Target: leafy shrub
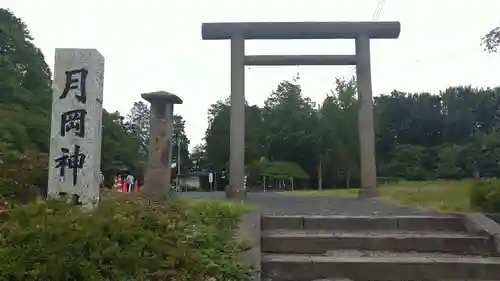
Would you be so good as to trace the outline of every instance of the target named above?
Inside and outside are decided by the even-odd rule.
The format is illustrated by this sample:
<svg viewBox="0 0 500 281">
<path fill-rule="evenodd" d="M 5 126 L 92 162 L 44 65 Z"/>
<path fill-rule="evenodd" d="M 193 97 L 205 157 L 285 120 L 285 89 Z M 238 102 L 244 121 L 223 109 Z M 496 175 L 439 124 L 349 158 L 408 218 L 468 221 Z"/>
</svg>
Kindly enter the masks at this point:
<svg viewBox="0 0 500 281">
<path fill-rule="evenodd" d="M 47 182 L 47 171 L 48 155 L 34 150 L 28 150 L 21 152 L 13 149 L 6 143 L 0 142 L 0 195 L 3 196 L 13 203 L 25 203 L 36 198 L 41 195 L 45 194 Z"/>
<path fill-rule="evenodd" d="M 478 210 L 478 211 L 494 213 L 496 212 L 500 212 L 500 179 L 492 178 L 477 180 L 471 188 L 470 193 L 471 206 Z"/>
<path fill-rule="evenodd" d="M 189 280 L 243 280 L 247 271 L 236 259 L 241 250 L 241 246 L 234 238 L 233 230 L 242 211 L 227 204 L 213 202 L 204 204 L 183 199 L 173 199 L 167 202 L 152 202 L 147 198 L 129 194 L 107 192 L 97 208 L 90 212 L 85 212 L 76 207 L 57 201 L 42 201 L 14 207 L 10 213 L 1 217 L 0 230 L 0 280 L 94 281 L 107 280 L 170 280 L 174 281 Z"/>
<path fill-rule="evenodd" d="M 384 184 L 395 183 L 402 181 L 404 181 L 404 178 L 394 177 L 377 177 L 377 184 L 382 185 Z"/>
<path fill-rule="evenodd" d="M 414 166 L 410 166 L 405 169 L 405 178 L 410 181 L 423 180 L 425 179 L 425 170 L 420 167 L 421 166 L 416 165 Z"/>
</svg>

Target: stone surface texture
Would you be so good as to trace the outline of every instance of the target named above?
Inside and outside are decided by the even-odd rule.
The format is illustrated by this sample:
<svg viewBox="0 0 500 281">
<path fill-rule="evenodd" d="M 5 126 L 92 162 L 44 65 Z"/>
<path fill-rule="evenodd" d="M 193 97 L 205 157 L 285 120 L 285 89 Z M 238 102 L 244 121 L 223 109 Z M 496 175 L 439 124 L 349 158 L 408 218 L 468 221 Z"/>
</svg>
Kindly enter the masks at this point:
<svg viewBox="0 0 500 281">
<path fill-rule="evenodd" d="M 104 69 L 104 58 L 96 49 L 56 49 L 55 54 L 52 113 L 51 122 L 50 149 L 48 191 L 48 196 L 58 196 L 62 193 L 72 196 L 77 195 L 79 202 L 85 206 L 94 205 L 99 199 L 102 121 L 102 112 Z M 69 155 L 74 154 L 76 145 L 80 147 L 80 152 L 86 157 L 83 166 L 76 170 L 77 176 L 76 184 L 73 184 L 73 168 L 66 167 L 65 176 L 60 177 L 60 169 L 56 167 L 55 159 L 63 155 L 60 149 L 69 149 Z M 84 128 L 83 137 L 78 137 L 73 129 L 61 136 L 61 130 L 62 114 L 71 110 L 83 109 L 87 111 L 84 120 Z M 60 98 L 66 86 L 66 72 L 84 68 L 87 72 L 86 79 L 82 79 L 83 76 L 77 74 L 71 78 L 77 79 L 71 83 L 75 88 L 70 90 L 65 98 Z M 82 96 L 80 80 L 84 84 L 86 97 L 85 103 L 77 98 Z M 78 163 L 66 161 L 67 167 Z M 69 158 L 70 161 L 82 159 Z"/>
<path fill-rule="evenodd" d="M 431 252 L 452 253 L 459 254 L 463 253 L 488 254 L 496 254 L 495 248 L 490 238 L 486 236 L 480 236 L 457 232 L 403 231 L 350 231 L 340 232 L 309 230 L 278 230 L 274 231 L 267 231 L 263 234 L 262 243 L 262 252 L 275 253 L 318 254 L 324 254 L 326 249 L 335 250 L 333 249 L 354 250 L 380 250 L 398 252 L 404 252 L 410 249 L 421 252 Z"/>
<path fill-rule="evenodd" d="M 325 278 L 346 278 L 354 280 L 491 280 L 500 276 L 500 258 L 493 242 L 488 235 L 467 233 L 462 215 L 451 216 L 447 215 L 442 217 L 434 216 L 386 216 L 382 217 L 358 216 L 264 216 L 263 221 L 261 272 L 264 280 L 281 281 L 304 281 Z"/>
<path fill-rule="evenodd" d="M 240 259 L 244 264 L 252 269 L 252 273 L 249 280 L 255 281 L 259 280 L 260 276 L 261 262 L 261 214 L 256 211 L 243 215 L 239 223 L 238 228 L 238 233 L 240 238 L 251 248 L 245 252 L 241 254 Z"/>
<path fill-rule="evenodd" d="M 495 243 L 496 249 L 500 254 L 500 225 L 493 220 L 486 216 L 482 214 L 476 213 L 465 214 L 464 219 L 465 225 L 468 231 L 472 233 L 485 234 L 489 235 Z"/>
<path fill-rule="evenodd" d="M 275 39 L 351 39 L 361 33 L 365 33 L 370 37 L 376 39 L 391 39 L 398 38 L 400 34 L 401 26 L 400 22 L 393 22 L 372 21 L 370 22 L 215 22 L 202 24 L 202 38 L 205 40 L 220 40 L 231 39 L 234 35 L 238 35 L 246 39 L 256 39 L 258 40 Z"/>
<path fill-rule="evenodd" d="M 371 198 L 379 196 L 377 188 L 376 175 L 375 146 L 374 118 L 371 73 L 370 38 L 364 34 L 360 34 L 355 40 L 355 47 L 357 60 L 356 71 L 356 76 L 358 91 L 359 110 L 358 115 L 358 126 L 359 136 L 360 158 L 361 188 L 359 192 L 359 197 L 364 198 Z"/>
<path fill-rule="evenodd" d="M 247 195 L 244 186 L 245 171 L 244 167 L 245 157 L 245 67 L 244 61 L 245 59 L 245 40 L 241 37 L 235 37 L 231 39 L 231 93 L 230 98 L 231 102 L 230 113 L 230 135 L 229 184 L 229 189 L 227 190 L 226 197 L 231 198 L 243 198 Z"/>
<path fill-rule="evenodd" d="M 169 186 L 171 182 L 171 163 L 173 119 L 173 108 L 174 104 L 181 104 L 182 100 L 177 96 L 167 92 L 160 91 L 158 92 L 147 93 L 140 95 L 146 100 L 151 103 L 150 136 L 148 152 L 148 159 L 143 189 L 145 193 L 158 194 L 162 194 Z"/>
</svg>

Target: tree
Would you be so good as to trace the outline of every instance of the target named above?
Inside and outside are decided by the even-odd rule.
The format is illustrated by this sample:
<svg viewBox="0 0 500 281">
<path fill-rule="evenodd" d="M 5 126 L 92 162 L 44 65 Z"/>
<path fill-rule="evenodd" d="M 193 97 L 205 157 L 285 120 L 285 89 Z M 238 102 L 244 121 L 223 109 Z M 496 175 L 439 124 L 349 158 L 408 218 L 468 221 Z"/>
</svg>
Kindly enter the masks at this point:
<svg viewBox="0 0 500 281">
<path fill-rule="evenodd" d="M 201 144 L 194 146 L 189 158 L 192 164 L 192 171 L 200 171 L 207 170 L 208 168 L 206 156 L 206 150 L 205 145 Z"/>
<path fill-rule="evenodd" d="M 492 52 L 497 52 L 500 45 L 500 27 L 496 27 L 491 30 L 484 36 L 481 39 L 481 44 L 485 49 L 487 51 L 491 53 Z"/>
<path fill-rule="evenodd" d="M 465 147 L 454 144 L 449 145 L 444 145 L 438 152 L 437 173 L 441 176 L 445 178 L 455 179 L 464 177 L 465 170 L 464 169 L 464 158 L 462 154 Z"/>
<path fill-rule="evenodd" d="M 217 102 L 209 107 L 208 114 L 209 125 L 205 134 L 205 141 L 206 143 L 205 150 L 207 165 L 216 170 L 228 169 L 230 141 L 229 137 L 230 131 L 230 103 L 228 98 L 227 100 Z M 245 117 L 246 121 L 245 132 L 245 162 L 250 163 L 263 157 L 263 148 L 266 135 L 263 120 L 262 109 L 256 106 L 250 106 L 246 103 L 245 110 Z"/>
<path fill-rule="evenodd" d="M 129 171 L 141 179 L 144 171 L 146 159 L 146 155 L 141 152 L 142 140 L 135 132 L 129 130 L 129 126 L 124 122 L 125 118 L 118 112 L 110 113 L 105 110 L 103 112 L 102 150 L 101 169 L 104 175 L 106 183 L 109 187 L 112 184 L 114 176 L 118 173 L 125 170 Z"/>
<path fill-rule="evenodd" d="M 150 116 L 151 114 L 149 106 L 142 101 L 139 101 L 134 103 L 127 118 L 127 132 L 132 135 L 135 135 L 140 141 L 140 152 L 146 156 L 148 152 L 149 139 L 150 129 Z"/>
<path fill-rule="evenodd" d="M 205 151 L 209 166 L 217 170 L 227 169 L 229 158 L 229 150 L 230 142 L 229 144 L 230 114 L 229 98 L 223 101 L 219 101 L 211 105 L 208 111 L 208 127 L 205 133 L 206 150 Z"/>
<path fill-rule="evenodd" d="M 322 148 L 322 167 L 330 172 L 327 180 L 331 183 L 336 182 L 347 187 L 351 186 L 352 174 L 357 174 L 359 158 L 358 124 L 357 119 L 358 109 L 356 80 L 352 77 L 349 81 L 338 77 L 335 81 L 335 87 L 325 99 L 319 111 L 321 119 L 322 134 L 321 139 L 323 141 Z M 338 179 L 343 179 L 345 180 L 339 182 Z"/>
<path fill-rule="evenodd" d="M 21 151 L 31 148 L 44 152 L 48 152 L 49 131 L 49 118 L 52 95 L 51 84 L 51 73 L 40 50 L 33 45 L 31 36 L 25 23 L 8 10 L 0 9 L 0 114 L 2 122 L 0 129 L 0 139 L 8 142 L 16 148 Z"/>
<path fill-rule="evenodd" d="M 265 157 L 270 161 L 280 161 L 297 163 L 309 174 L 315 173 L 318 160 L 318 138 L 316 133 L 319 123 L 318 115 L 316 113 L 315 104 L 308 98 L 303 96 L 301 88 L 296 82 L 283 81 L 278 86 L 276 90 L 272 92 L 264 104 L 263 115 L 263 121 L 266 137 L 264 146 L 266 151 Z"/>
<path fill-rule="evenodd" d="M 180 164 L 181 172 L 185 172 L 191 169 L 192 164 L 189 157 L 189 144 L 190 142 L 186 135 L 185 130 L 185 122 L 182 117 L 183 116 L 178 115 L 174 115 L 173 120 L 172 154 L 172 163 L 175 163 L 175 167 Z M 174 175 L 178 172 L 176 167 Z M 180 159 L 177 158 L 180 156 Z"/>
<path fill-rule="evenodd" d="M 49 136 L 50 109 L 52 96 L 51 83 L 51 73 L 40 50 L 33 45 L 31 36 L 25 23 L 10 11 L 5 9 L 0 9 L 0 142 L 1 140 L 0 196 L 9 194 L 28 194 L 32 187 L 36 185 L 45 190 L 47 183 L 47 159 Z"/>
<path fill-rule="evenodd" d="M 469 86 L 459 86 L 445 89 L 438 93 L 407 93 L 395 90 L 391 93 L 380 95 L 374 99 L 377 162 L 378 174 L 383 182 L 400 178 L 414 180 L 487 176 L 500 176 L 500 165 L 497 159 L 500 127 L 500 88 L 486 89 Z M 246 164 L 263 161 L 296 163 L 310 176 L 310 184 L 328 187 L 336 186 L 346 187 L 359 185 L 359 145 L 358 139 L 356 85 L 355 80 L 335 79 L 333 89 L 318 108 L 303 95 L 297 82 L 283 81 L 270 95 L 263 108 L 246 105 Z M 209 111 L 209 126 L 206 132 L 204 160 L 209 168 L 218 167 L 226 168 L 229 157 L 229 100 L 213 104 Z M 248 182 L 258 184 L 259 179 L 251 178 Z"/>
</svg>

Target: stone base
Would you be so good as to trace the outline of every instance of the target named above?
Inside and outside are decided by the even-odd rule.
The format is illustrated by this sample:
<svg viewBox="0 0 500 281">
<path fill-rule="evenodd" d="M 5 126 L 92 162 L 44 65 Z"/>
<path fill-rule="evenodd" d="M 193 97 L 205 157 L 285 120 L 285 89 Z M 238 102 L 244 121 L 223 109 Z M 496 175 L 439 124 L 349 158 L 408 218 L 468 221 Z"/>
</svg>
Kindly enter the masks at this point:
<svg viewBox="0 0 500 281">
<path fill-rule="evenodd" d="M 378 189 L 379 188 L 361 188 L 358 193 L 358 198 L 361 199 L 365 199 L 376 198 L 380 197 L 380 193 Z"/>
<path fill-rule="evenodd" d="M 260 246 L 261 240 L 261 214 L 258 212 L 251 212 L 243 215 L 240 219 L 238 226 L 238 235 L 244 242 L 246 244 L 252 248 L 240 254 L 239 258 L 242 263 L 250 268 L 252 272 L 248 279 L 244 279 L 247 281 L 260 281 L 261 255 L 261 250 Z"/>
<path fill-rule="evenodd" d="M 246 198 L 246 190 L 242 188 L 233 188 L 229 187 L 226 191 L 226 198 L 231 199 L 242 199 Z"/>
</svg>

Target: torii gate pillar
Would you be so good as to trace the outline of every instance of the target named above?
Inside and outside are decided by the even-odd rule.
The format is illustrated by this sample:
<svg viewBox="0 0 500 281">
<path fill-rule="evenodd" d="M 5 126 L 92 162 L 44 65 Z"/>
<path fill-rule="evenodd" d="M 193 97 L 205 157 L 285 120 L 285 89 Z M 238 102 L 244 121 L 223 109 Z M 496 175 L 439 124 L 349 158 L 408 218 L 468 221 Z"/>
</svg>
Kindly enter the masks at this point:
<svg viewBox="0 0 500 281">
<path fill-rule="evenodd" d="M 243 198 L 247 195 L 244 187 L 245 115 L 245 65 L 356 65 L 356 72 L 358 87 L 358 98 L 360 105 L 358 115 L 358 123 L 361 165 L 361 187 L 358 197 L 363 198 L 369 198 L 378 197 L 379 193 L 377 188 L 376 173 L 374 121 L 370 58 L 370 39 L 391 39 L 399 37 L 401 27 L 399 22 L 251 22 L 247 23 L 202 23 L 202 36 L 204 40 L 231 40 L 231 107 L 229 179 L 229 189 L 225 195 L 229 198 Z M 245 56 L 244 43 L 246 39 L 340 39 L 354 39 L 356 44 L 356 55 L 314 55 L 276 56 L 272 55 L 256 56 Z"/>
</svg>

